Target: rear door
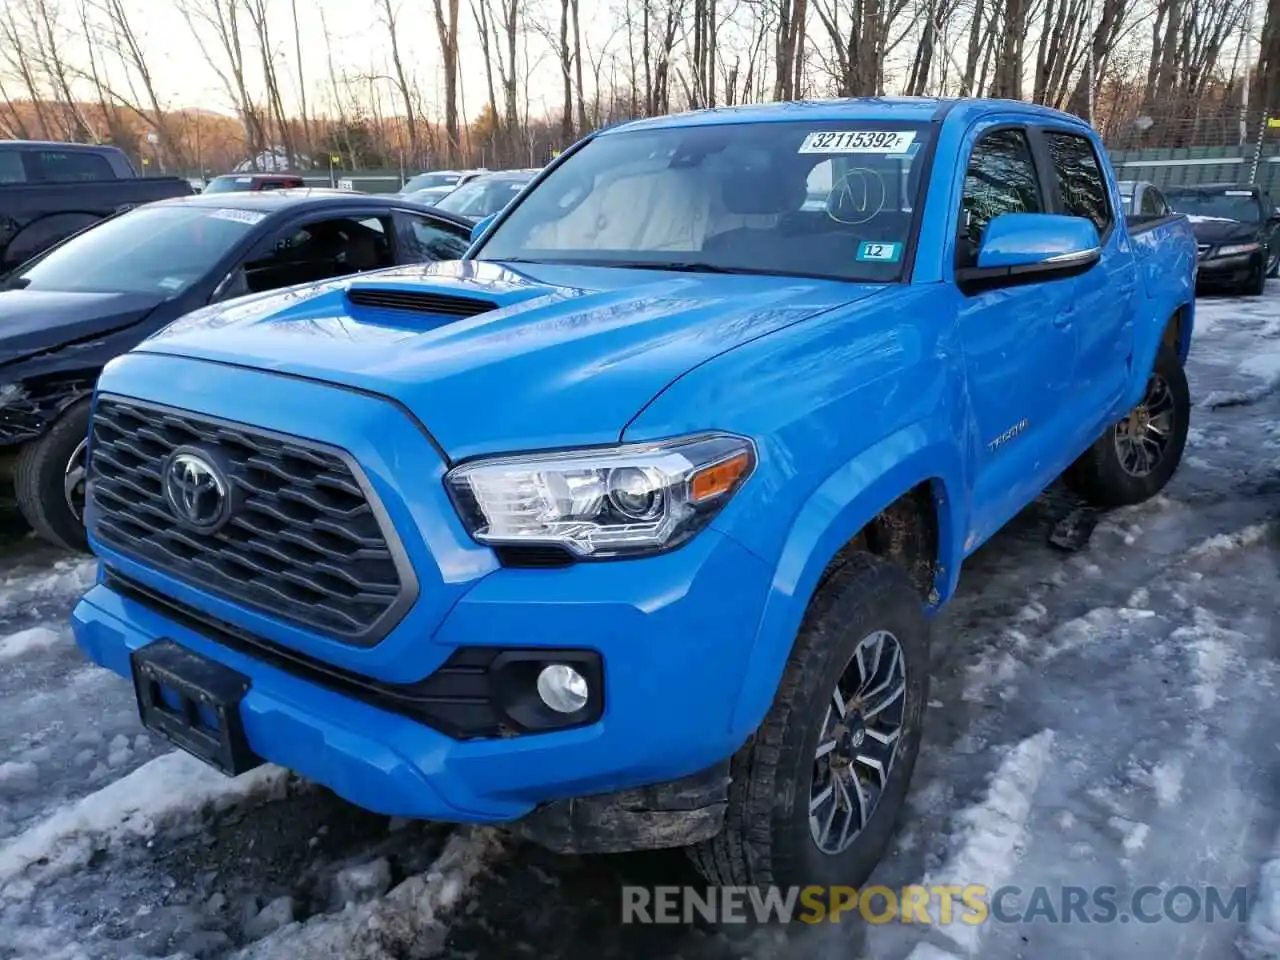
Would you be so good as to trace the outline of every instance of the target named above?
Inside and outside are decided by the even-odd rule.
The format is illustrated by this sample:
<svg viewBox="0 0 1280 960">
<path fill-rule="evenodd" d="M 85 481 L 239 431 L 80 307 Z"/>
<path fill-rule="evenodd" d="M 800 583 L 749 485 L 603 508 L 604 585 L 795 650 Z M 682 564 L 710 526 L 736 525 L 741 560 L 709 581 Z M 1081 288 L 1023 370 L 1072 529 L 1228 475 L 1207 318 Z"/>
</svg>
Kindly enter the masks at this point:
<svg viewBox="0 0 1280 960">
<path fill-rule="evenodd" d="M 1102 423 L 1127 385 L 1137 298 L 1138 271 L 1131 242 L 1120 214 L 1114 207 L 1105 168 L 1090 138 L 1073 130 L 1043 127 L 1036 131 L 1045 160 L 1051 171 L 1053 211 L 1091 220 L 1097 229 L 1103 248 L 1100 264 L 1068 282 L 1074 288 L 1070 310 L 1076 338 L 1076 367 L 1070 402 L 1078 408 L 1080 428 L 1090 430 Z"/>
</svg>

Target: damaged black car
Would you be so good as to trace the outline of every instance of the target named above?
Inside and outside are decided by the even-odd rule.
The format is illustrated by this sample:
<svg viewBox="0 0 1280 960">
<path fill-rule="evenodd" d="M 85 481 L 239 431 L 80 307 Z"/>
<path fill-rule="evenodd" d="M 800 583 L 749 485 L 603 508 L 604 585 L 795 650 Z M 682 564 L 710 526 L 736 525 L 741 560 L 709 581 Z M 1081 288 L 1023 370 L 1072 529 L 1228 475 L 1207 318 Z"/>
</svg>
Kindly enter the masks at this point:
<svg viewBox="0 0 1280 960">
<path fill-rule="evenodd" d="M 295 190 L 264 193 L 198 195 L 147 204 L 90 227 L 19 267 L 0 283 L 0 478 L 10 473 L 19 510 L 40 538 L 77 551 L 87 549 L 83 520 L 86 445 L 92 392 L 102 366 L 181 316 L 206 304 L 401 264 L 462 257 L 469 244 L 471 221 L 426 208 L 406 199 L 314 190 Z"/>
</svg>

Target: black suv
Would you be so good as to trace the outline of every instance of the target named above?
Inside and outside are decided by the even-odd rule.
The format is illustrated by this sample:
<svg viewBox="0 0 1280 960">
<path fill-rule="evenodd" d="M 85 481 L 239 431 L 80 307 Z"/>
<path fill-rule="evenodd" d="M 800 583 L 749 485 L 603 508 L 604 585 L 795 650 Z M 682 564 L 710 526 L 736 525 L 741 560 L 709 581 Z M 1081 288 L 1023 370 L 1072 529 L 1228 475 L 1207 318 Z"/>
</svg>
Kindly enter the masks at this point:
<svg viewBox="0 0 1280 960">
<path fill-rule="evenodd" d="M 1266 191 L 1258 185 L 1205 184 L 1166 186 L 1163 192 L 1173 211 L 1187 215 L 1197 240 L 1199 255 L 1198 285 L 1203 288 L 1224 289 L 1248 295 L 1263 294 L 1266 276 L 1276 276 L 1280 264 L 1280 212 Z"/>
</svg>

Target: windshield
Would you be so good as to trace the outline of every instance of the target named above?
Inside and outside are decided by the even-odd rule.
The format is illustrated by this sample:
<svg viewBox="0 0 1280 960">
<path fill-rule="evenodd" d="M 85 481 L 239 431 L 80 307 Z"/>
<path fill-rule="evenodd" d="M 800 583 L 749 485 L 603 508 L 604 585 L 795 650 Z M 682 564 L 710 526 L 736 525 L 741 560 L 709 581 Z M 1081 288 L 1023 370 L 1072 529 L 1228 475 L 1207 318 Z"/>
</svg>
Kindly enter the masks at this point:
<svg viewBox="0 0 1280 960">
<path fill-rule="evenodd" d="M 1165 196 L 1169 205 L 1175 212 L 1193 216 L 1227 219 L 1257 224 L 1261 219 L 1260 205 L 1255 197 L 1247 191 L 1211 191 L 1167 190 Z"/>
<path fill-rule="evenodd" d="M 413 177 L 408 180 L 402 189 L 402 193 L 410 193 L 430 188 L 451 186 L 457 183 L 461 175 L 457 173 L 425 173 Z"/>
<path fill-rule="evenodd" d="M 481 260 L 505 260 L 812 276 L 854 281 L 891 282 L 900 278 L 912 229 L 915 198 L 933 125 L 882 121 L 792 122 L 694 126 L 605 134 L 589 142 L 556 169 L 504 219 L 476 255 Z"/>
<path fill-rule="evenodd" d="M 247 236 L 266 215 L 258 212 L 200 206 L 144 206 L 106 221 L 71 239 L 17 275 L 27 280 L 26 289 L 77 292 L 153 293 L 167 296 L 178 296 L 205 275 L 234 245 Z"/>
<path fill-rule="evenodd" d="M 210 193 L 253 191 L 253 178 L 249 176 L 240 177 L 230 176 L 220 176 L 210 181 L 203 192 Z"/>
<path fill-rule="evenodd" d="M 500 211 L 522 190 L 532 177 L 517 179 L 507 178 L 495 179 L 477 178 L 462 186 L 439 201 L 436 205 L 441 209 L 462 216 L 482 218 Z"/>
</svg>

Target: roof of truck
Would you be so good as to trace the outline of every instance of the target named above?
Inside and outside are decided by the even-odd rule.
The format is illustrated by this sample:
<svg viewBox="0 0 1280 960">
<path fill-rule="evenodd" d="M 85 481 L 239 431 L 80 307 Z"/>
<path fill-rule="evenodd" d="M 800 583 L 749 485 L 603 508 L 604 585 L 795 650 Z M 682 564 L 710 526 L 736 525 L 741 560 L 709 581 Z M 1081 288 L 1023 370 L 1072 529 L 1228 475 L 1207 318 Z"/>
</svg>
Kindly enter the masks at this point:
<svg viewBox="0 0 1280 960">
<path fill-rule="evenodd" d="M 1016 111 L 1034 118 L 1064 120 L 1085 126 L 1085 121 L 1070 114 L 1050 108 L 1021 101 L 979 98 L 882 97 L 845 98 L 752 104 L 732 107 L 711 108 L 621 123 L 607 130 L 611 133 L 615 131 L 747 122 L 754 123 L 797 121 L 844 121 L 848 120 L 926 122 L 940 120 L 953 111 L 963 111 L 970 120 L 987 113 Z"/>
<path fill-rule="evenodd" d="M 49 149 L 54 149 L 66 151 L 85 151 L 99 153 L 107 152 L 122 153 L 121 148 L 108 144 L 90 144 L 71 142 L 32 140 L 13 140 L 5 139 L 0 141 L 0 148 L 11 147 Z"/>
</svg>

